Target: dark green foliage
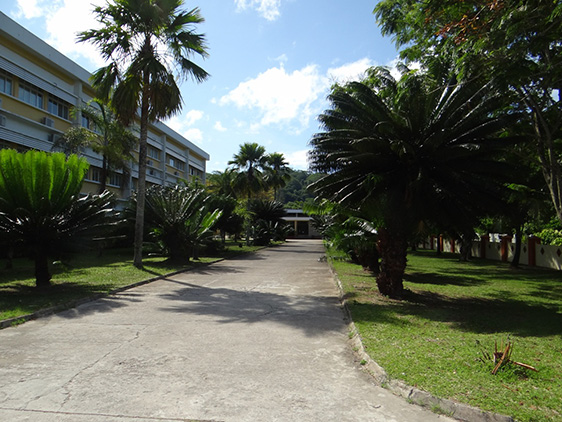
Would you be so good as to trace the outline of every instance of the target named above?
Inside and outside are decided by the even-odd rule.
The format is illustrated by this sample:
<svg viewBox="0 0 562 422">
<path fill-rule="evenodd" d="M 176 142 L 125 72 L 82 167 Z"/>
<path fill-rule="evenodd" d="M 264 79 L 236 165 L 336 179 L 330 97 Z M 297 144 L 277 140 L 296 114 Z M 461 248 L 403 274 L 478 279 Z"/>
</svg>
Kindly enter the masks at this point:
<svg viewBox="0 0 562 422">
<path fill-rule="evenodd" d="M 48 266 L 48 258 L 58 253 L 72 241 L 91 239 L 93 235 L 100 236 L 109 223 L 112 212 L 112 195 L 108 192 L 98 195 L 79 196 L 84 177 L 89 167 L 85 159 L 72 155 L 67 159 L 63 153 L 48 154 L 44 152 L 32 151 L 22 154 L 12 150 L 0 150 L 0 229 L 6 242 L 21 249 L 35 260 L 36 283 L 38 287 L 46 287 L 50 285 L 51 276 Z"/>
<path fill-rule="evenodd" d="M 409 0 L 383 0 L 376 5 L 375 12 L 383 33 L 393 35 L 397 45 L 406 47 L 400 52 L 404 58 L 421 62 L 429 69 L 434 70 L 440 61 L 446 60 L 456 68 L 462 79 L 468 80 L 476 76 L 492 81 L 503 92 L 504 104 L 500 108 L 507 110 L 516 105 L 523 113 L 523 119 L 527 127 L 524 133 L 536 145 L 532 157 L 540 167 L 559 220 L 562 221 L 562 99 L 560 91 L 562 78 L 562 6 L 559 1 L 527 0 L 490 0 L 452 1 L 430 0 L 422 2 L 413 2 Z"/>
<path fill-rule="evenodd" d="M 254 143 L 246 143 L 241 145 L 239 153 L 234 155 L 233 159 L 228 163 L 235 172 L 233 183 L 234 190 L 240 196 L 244 196 L 250 199 L 256 194 L 265 189 L 265 180 L 264 171 L 268 166 L 268 162 L 264 147 Z"/>
<path fill-rule="evenodd" d="M 280 202 L 274 201 L 256 199 L 248 201 L 247 206 L 247 211 L 250 217 L 247 223 L 250 227 L 250 233 L 253 238 L 256 245 L 268 245 L 273 240 L 284 240 L 289 232 L 284 228 L 286 224 L 282 218 L 285 214 L 285 210 L 283 206 Z"/>
<path fill-rule="evenodd" d="M 152 239 L 156 243 L 161 245 L 160 250 L 166 254 L 174 262 L 188 262 L 191 256 L 196 257 L 197 248 L 213 235 L 212 229 L 222 213 L 219 209 L 210 209 L 209 197 L 204 190 L 177 186 L 170 187 L 158 186 L 152 186 L 147 191 L 145 215 L 146 226 Z M 134 196 L 129 207 L 128 213 L 133 214 L 136 207 Z"/>
<path fill-rule="evenodd" d="M 311 168 L 326 175 L 312 185 L 318 196 L 358 212 L 376 222 L 379 236 L 379 247 L 382 259 L 378 282 L 382 294 L 398 297 L 402 291 L 402 275 L 405 267 L 407 241 L 424 223 L 431 222 L 463 232 L 473 227 L 484 210 L 503 205 L 504 184 L 513 177 L 513 168 L 500 157 L 514 139 L 498 136 L 517 118 L 515 114 L 495 115 L 500 98 L 490 85 L 482 85 L 476 80 L 457 84 L 455 80 L 445 83 L 422 72 L 410 72 L 403 66 L 404 76 L 397 82 L 386 68 L 372 68 L 365 82 L 353 82 L 342 87 L 336 86 L 329 98 L 333 107 L 318 117 L 325 131 L 312 136 Z"/>
</svg>

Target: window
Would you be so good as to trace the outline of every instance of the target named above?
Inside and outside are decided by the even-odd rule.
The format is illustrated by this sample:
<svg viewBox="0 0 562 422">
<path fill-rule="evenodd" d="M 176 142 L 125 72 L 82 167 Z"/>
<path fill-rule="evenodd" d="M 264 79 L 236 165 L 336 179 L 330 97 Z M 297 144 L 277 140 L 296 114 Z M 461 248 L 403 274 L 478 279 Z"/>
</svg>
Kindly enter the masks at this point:
<svg viewBox="0 0 562 422">
<path fill-rule="evenodd" d="M 101 182 L 101 173 L 100 169 L 95 167 L 91 167 L 90 170 L 90 180 L 97 182 Z"/>
<path fill-rule="evenodd" d="M 12 95 L 12 80 L 11 78 L 6 72 L 0 71 L 0 92 L 2 92 L 9 95 Z"/>
<path fill-rule="evenodd" d="M 174 158 L 170 157 L 169 156 L 168 161 L 169 165 L 181 171 L 184 171 L 185 169 L 185 163 Z"/>
<path fill-rule="evenodd" d="M 160 151 L 157 149 L 151 146 L 149 146 L 148 151 L 148 156 L 154 159 L 159 160 L 160 158 Z"/>
<path fill-rule="evenodd" d="M 41 92 L 35 87 L 26 83 L 20 81 L 18 97 L 23 101 L 34 106 L 39 108 L 43 108 L 43 97 Z"/>
<path fill-rule="evenodd" d="M 82 114 L 81 118 L 82 122 L 82 127 L 87 128 L 85 129 L 90 129 L 91 123 L 89 117 Z"/>
<path fill-rule="evenodd" d="M 69 116 L 69 108 L 68 104 L 64 101 L 58 98 L 53 96 L 49 96 L 48 105 L 48 111 L 52 114 L 62 118 L 68 120 Z"/>
<path fill-rule="evenodd" d="M 117 173 L 111 173 L 110 176 L 109 181 L 109 185 L 120 187 L 122 184 L 122 175 Z"/>
</svg>

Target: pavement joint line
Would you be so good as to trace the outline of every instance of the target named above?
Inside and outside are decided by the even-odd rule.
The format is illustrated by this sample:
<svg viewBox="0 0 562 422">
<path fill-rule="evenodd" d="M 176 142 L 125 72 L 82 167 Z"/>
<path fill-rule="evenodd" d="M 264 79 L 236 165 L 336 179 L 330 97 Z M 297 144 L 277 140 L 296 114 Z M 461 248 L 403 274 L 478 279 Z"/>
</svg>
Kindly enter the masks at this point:
<svg viewBox="0 0 562 422">
<path fill-rule="evenodd" d="M 332 265 L 331 261 L 328 259 L 329 268 L 338 288 L 340 302 L 347 322 L 349 327 L 351 345 L 354 351 L 361 361 L 367 362 L 362 366 L 366 371 L 374 380 L 376 384 L 390 391 L 394 394 L 402 397 L 420 406 L 431 409 L 436 406 L 445 412 L 449 416 L 460 421 L 473 422 L 516 422 L 512 417 L 482 410 L 467 404 L 457 402 L 447 399 L 440 398 L 420 389 L 408 385 L 404 382 L 396 379 L 391 379 L 383 368 L 368 355 L 365 348 L 361 337 L 352 317 L 345 295 L 342 283 Z"/>
<path fill-rule="evenodd" d="M 79 412 L 51 411 L 47 410 L 27 409 L 4 407 L 0 406 L 0 410 L 35 413 L 50 414 L 56 415 L 77 416 L 107 417 L 134 420 L 168 421 L 185 422 L 225 422 L 220 420 L 208 420 L 192 419 L 172 417 L 160 417 L 138 416 L 120 415 L 99 413 Z"/>
</svg>

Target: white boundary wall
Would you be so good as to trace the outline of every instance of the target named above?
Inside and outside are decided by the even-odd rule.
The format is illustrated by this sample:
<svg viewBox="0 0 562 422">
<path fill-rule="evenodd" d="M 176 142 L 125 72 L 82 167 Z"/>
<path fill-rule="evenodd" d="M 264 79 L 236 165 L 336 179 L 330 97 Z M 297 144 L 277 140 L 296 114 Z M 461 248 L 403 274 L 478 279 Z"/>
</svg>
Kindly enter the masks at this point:
<svg viewBox="0 0 562 422">
<path fill-rule="evenodd" d="M 541 241 L 536 238 L 534 247 L 535 249 L 534 258 L 535 266 L 540 267 L 562 270 L 562 246 L 543 245 L 539 243 Z M 514 239 L 504 239 L 505 251 L 502 250 L 502 242 L 500 236 L 494 236 L 490 235 L 490 241 L 484 241 L 486 246 L 485 255 L 485 259 L 489 259 L 493 260 L 511 262 L 515 249 L 515 244 Z M 530 246 L 528 242 L 524 242 L 521 246 L 520 264 L 525 265 L 532 265 L 533 257 L 533 245 Z M 460 243 L 448 238 L 443 238 L 443 252 L 460 252 Z M 482 239 L 473 241 L 472 252 L 472 257 L 482 257 L 482 251 L 481 247 Z M 437 237 L 433 241 L 427 240 L 421 246 L 435 250 L 437 245 Z"/>
</svg>

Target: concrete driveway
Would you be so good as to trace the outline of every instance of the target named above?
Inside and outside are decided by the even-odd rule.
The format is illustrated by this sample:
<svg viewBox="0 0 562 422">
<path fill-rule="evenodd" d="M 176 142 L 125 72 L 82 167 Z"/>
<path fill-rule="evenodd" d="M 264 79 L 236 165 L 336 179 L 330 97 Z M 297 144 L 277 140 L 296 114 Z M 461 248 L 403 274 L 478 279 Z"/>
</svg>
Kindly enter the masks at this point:
<svg viewBox="0 0 562 422">
<path fill-rule="evenodd" d="M 451 421 L 411 404 L 374 384 L 358 363 L 349 345 L 348 328 L 338 301 L 337 288 L 326 263 L 317 261 L 323 253 L 321 241 L 293 240 L 285 244 L 237 259 L 225 261 L 148 284 L 52 316 L 0 331 L 0 421 L 222 421 Z"/>
</svg>

